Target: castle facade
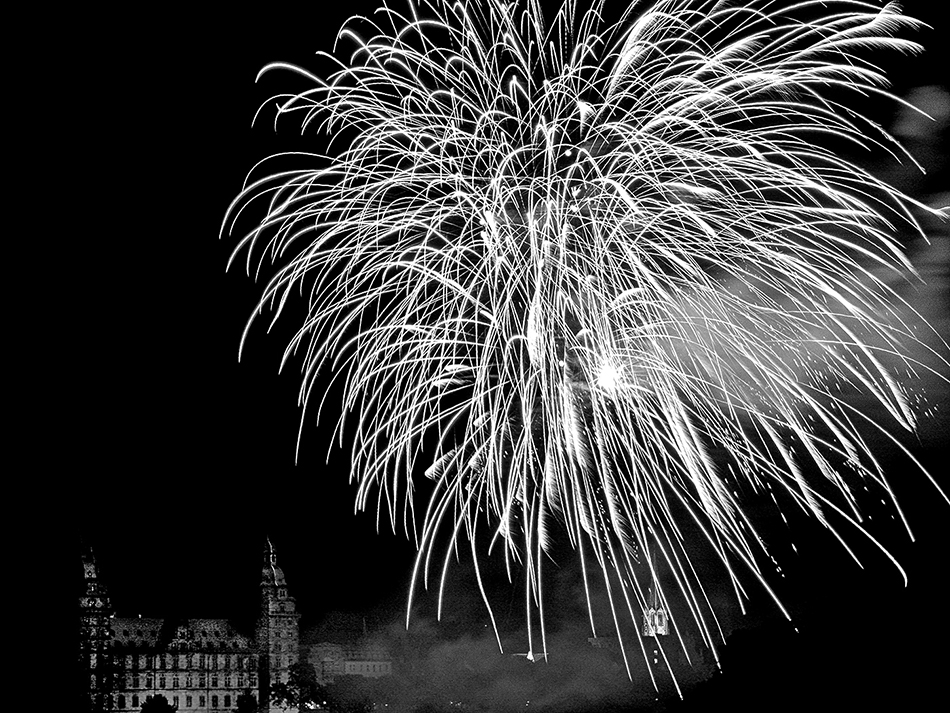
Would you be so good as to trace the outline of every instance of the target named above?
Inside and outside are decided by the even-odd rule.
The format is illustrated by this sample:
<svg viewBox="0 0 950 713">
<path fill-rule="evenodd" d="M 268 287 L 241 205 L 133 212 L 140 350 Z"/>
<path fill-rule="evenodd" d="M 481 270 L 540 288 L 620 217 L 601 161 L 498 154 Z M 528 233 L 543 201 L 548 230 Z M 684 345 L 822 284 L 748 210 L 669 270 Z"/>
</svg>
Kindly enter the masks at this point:
<svg viewBox="0 0 950 713">
<path fill-rule="evenodd" d="M 271 683 L 287 680 L 289 669 L 299 658 L 299 616 L 294 598 L 289 595 L 284 575 L 277 563 L 274 549 L 268 539 L 265 549 L 261 580 L 261 606 L 254 638 L 241 635 L 226 619 L 164 619 L 117 616 L 99 574 L 91 548 L 83 552 L 84 591 L 81 596 L 80 664 L 87 683 L 88 711 L 139 711 L 150 696 L 163 695 L 180 713 L 230 713 L 237 707 L 239 696 L 250 696 L 263 704 L 261 711 L 279 711 L 268 704 Z"/>
</svg>

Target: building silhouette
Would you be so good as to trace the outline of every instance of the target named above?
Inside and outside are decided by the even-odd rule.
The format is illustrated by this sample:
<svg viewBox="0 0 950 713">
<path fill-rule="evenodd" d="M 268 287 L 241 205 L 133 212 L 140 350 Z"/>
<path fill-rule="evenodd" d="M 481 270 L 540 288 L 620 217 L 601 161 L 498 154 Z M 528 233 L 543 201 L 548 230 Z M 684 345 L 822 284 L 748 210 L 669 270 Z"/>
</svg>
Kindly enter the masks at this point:
<svg viewBox="0 0 950 713">
<path fill-rule="evenodd" d="M 314 669 L 318 682 L 324 685 L 332 682 L 341 676 L 352 675 L 367 678 L 379 678 L 392 675 L 392 661 L 387 650 L 381 646 L 362 642 L 344 644 L 323 641 L 309 647 L 306 660 Z"/>
<path fill-rule="evenodd" d="M 241 635 L 227 619 L 166 619 L 118 616 L 113 608 L 106 588 L 100 577 L 91 548 L 83 548 L 84 591 L 81 596 L 80 665 L 85 682 L 87 709 L 91 711 L 137 711 L 150 696 L 162 695 L 182 713 L 195 712 L 233 711 L 240 695 L 249 694 L 262 703 L 268 703 L 271 684 L 287 680 L 290 668 L 299 658 L 299 615 L 270 540 L 265 545 L 261 582 L 260 610 L 254 638 Z M 280 710 L 267 704 L 261 711 Z"/>
</svg>

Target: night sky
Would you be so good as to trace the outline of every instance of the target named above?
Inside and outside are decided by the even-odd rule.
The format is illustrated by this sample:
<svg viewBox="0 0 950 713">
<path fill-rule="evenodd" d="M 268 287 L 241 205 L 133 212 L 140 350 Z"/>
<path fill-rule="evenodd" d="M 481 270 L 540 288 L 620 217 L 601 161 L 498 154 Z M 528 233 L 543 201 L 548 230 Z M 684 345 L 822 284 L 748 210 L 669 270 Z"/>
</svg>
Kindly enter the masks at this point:
<svg viewBox="0 0 950 713">
<path fill-rule="evenodd" d="M 84 266 L 76 293 L 65 297 L 67 309 L 79 315 L 67 336 L 75 353 L 52 427 L 75 469 L 59 494 L 50 534 L 52 560 L 63 579 L 54 601 L 63 622 L 73 622 L 80 581 L 79 537 L 92 544 L 116 609 L 124 615 L 233 617 L 240 622 L 254 622 L 264 537 L 271 537 L 307 630 L 344 613 L 384 632 L 403 617 L 414 549 L 402 534 L 376 530 L 373 513 L 354 514 L 345 449 L 327 454 L 334 411 L 320 429 L 309 419 L 296 464 L 298 359 L 278 375 L 281 352 L 291 332 L 292 317 L 268 334 L 263 319 L 252 330 L 242 364 L 237 361 L 238 344 L 260 288 L 238 265 L 224 272 L 234 241 L 217 236 L 225 210 L 255 162 L 274 152 L 308 147 L 292 118 L 273 131 L 270 111 L 252 129 L 250 120 L 263 100 L 298 84 L 277 73 L 254 85 L 255 72 L 272 60 L 308 63 L 314 51 L 330 48 L 340 19 L 272 2 L 248 12 L 228 11 L 217 17 L 134 14 L 118 24 L 127 30 L 108 34 L 102 28 L 115 18 L 76 17 L 88 29 L 63 63 L 74 77 L 75 120 L 58 128 L 79 171 L 80 204 L 68 238 L 82 241 L 74 256 Z M 905 461 L 885 455 L 917 541 L 910 544 L 883 509 L 870 520 L 910 575 L 908 588 L 887 559 L 846 532 L 867 566 L 861 571 L 829 535 L 804 518 L 791 518 L 792 535 L 777 525 L 774 551 L 787 577 L 774 580 L 795 618 L 788 624 L 763 592 L 750 583 L 750 612 L 724 615 L 728 644 L 720 649 L 724 672 L 695 687 L 669 710 L 698 710 L 714 703 L 739 711 L 796 709 L 917 710 L 945 691 L 950 626 L 945 585 L 950 509 Z M 412 622 L 443 661 L 489 660 L 482 675 L 497 678 L 523 663 L 485 648 L 488 621 L 463 560 L 449 588 L 445 624 L 435 623 L 435 594 L 422 593 Z M 603 687 L 612 701 L 639 700 L 620 671 L 617 685 L 583 668 L 583 614 L 573 619 L 577 583 L 566 559 L 556 579 L 565 613 L 557 629 L 566 649 L 582 643 L 572 659 L 578 691 Z M 946 392 L 935 391 L 943 409 L 913 450 L 940 479 L 948 453 Z M 898 88 L 947 82 L 937 50 L 916 62 L 893 57 Z M 518 635 L 523 610 L 521 580 L 511 590 L 493 586 L 510 652 L 525 651 Z M 911 13 L 936 22 L 932 2 L 904 3 Z M 947 24 L 922 39 L 928 47 L 946 43 Z M 536 674 L 524 665 L 505 682 L 516 687 Z M 935 148 L 927 157 L 938 176 L 947 177 Z M 334 3 L 355 13 L 373 2 Z M 794 536 L 797 555 L 785 544 Z M 75 636 L 63 648 L 68 659 Z"/>
</svg>

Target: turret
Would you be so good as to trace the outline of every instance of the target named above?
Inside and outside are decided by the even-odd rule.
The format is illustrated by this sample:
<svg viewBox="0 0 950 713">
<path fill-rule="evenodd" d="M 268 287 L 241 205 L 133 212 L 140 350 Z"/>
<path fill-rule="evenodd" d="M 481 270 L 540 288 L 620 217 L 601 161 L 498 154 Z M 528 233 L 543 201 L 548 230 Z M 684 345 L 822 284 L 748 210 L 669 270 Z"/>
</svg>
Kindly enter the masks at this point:
<svg viewBox="0 0 950 713">
<path fill-rule="evenodd" d="M 299 616 L 294 598 L 290 596 L 284 575 L 277 563 L 276 554 L 269 537 L 265 544 L 261 586 L 261 611 L 257 629 L 257 640 L 260 656 L 261 701 L 266 702 L 267 710 L 274 710 L 269 705 L 270 688 L 273 683 L 288 680 L 290 666 L 297 662 L 299 654 Z"/>
<path fill-rule="evenodd" d="M 112 657 L 112 650 L 114 633 L 111 626 L 113 613 L 106 587 L 100 582 L 96 563 L 91 547 L 83 546 L 82 554 L 83 576 L 83 589 L 79 599 L 81 620 L 79 661 L 81 670 L 86 678 L 90 710 L 103 711 L 112 709 L 112 694 L 115 688 L 117 674 Z"/>
</svg>

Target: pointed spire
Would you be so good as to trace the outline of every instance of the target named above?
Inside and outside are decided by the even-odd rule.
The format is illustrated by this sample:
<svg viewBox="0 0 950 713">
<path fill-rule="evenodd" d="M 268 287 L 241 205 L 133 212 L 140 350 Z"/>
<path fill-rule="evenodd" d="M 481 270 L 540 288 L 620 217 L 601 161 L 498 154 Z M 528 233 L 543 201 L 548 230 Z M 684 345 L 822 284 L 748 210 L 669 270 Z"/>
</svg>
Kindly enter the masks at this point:
<svg viewBox="0 0 950 713">
<path fill-rule="evenodd" d="M 282 570 L 277 564 L 276 555 L 273 545 L 269 537 L 267 537 L 264 552 L 264 563 L 262 571 L 262 586 L 283 586 L 286 584 Z"/>
<path fill-rule="evenodd" d="M 83 608 L 97 610 L 104 612 L 111 611 L 111 607 L 106 586 L 99 580 L 96 560 L 91 546 L 80 537 L 81 554 L 83 573 L 84 591 L 80 599 L 80 603 Z"/>
<path fill-rule="evenodd" d="M 98 572 L 95 557 L 91 546 L 80 537 L 81 556 L 82 560 L 84 580 L 87 584 L 98 583 Z"/>
<path fill-rule="evenodd" d="M 84 573 L 84 578 L 87 580 L 97 578 L 97 571 L 95 559 L 91 546 L 85 543 L 81 543 L 81 554 Z"/>
</svg>

